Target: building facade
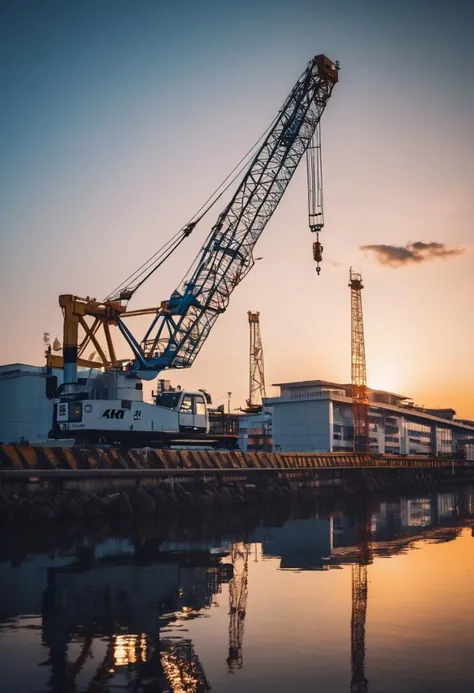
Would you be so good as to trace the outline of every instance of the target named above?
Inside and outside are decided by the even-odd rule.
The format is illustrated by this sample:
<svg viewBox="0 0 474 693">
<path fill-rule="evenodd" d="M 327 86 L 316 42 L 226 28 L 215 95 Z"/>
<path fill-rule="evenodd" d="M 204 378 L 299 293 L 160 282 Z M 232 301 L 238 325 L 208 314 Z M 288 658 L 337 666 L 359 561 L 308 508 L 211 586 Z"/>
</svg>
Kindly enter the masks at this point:
<svg viewBox="0 0 474 693">
<path fill-rule="evenodd" d="M 244 414 L 239 417 L 239 448 L 243 451 L 254 451 L 271 452 L 273 447 L 272 436 L 272 414 L 270 408 L 264 408 L 263 411 L 255 414 Z"/>
<path fill-rule="evenodd" d="M 19 363 L 0 366 L 0 442 L 6 444 L 27 441 L 33 444 L 47 441 L 53 422 L 53 401 L 48 397 L 47 386 L 48 371 L 46 367 L 42 367 Z M 81 376 L 87 378 L 94 377 L 98 372 L 80 367 L 78 370 L 79 382 L 81 382 Z M 56 378 L 56 386 L 61 385 L 63 378 L 63 370 L 54 370 L 49 374 Z"/>
<path fill-rule="evenodd" d="M 26 440 L 32 443 L 45 441 L 52 426 L 53 412 L 53 404 L 46 394 L 46 383 L 47 373 L 45 367 L 36 367 L 31 365 L 16 363 L 0 367 L 0 441 L 4 443 L 16 443 Z M 61 378 L 62 373 L 56 373 Z"/>
<path fill-rule="evenodd" d="M 265 399 L 265 405 L 273 408 L 272 428 L 273 450 L 277 452 L 338 451 L 353 451 L 353 433 L 351 385 L 318 380 L 277 384 L 281 396 Z M 469 459 L 474 459 L 474 421 L 456 419 L 454 409 L 427 409 L 418 407 L 407 397 L 384 391 L 369 389 L 370 448 L 373 453 L 401 455 L 423 455 L 446 456 L 461 454 Z"/>
</svg>

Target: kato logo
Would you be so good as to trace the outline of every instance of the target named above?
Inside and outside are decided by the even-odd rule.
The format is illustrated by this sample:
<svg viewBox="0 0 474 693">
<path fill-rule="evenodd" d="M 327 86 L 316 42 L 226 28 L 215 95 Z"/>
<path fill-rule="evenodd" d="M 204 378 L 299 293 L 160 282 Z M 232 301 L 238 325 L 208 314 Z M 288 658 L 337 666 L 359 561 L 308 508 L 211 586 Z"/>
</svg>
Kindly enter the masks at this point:
<svg viewBox="0 0 474 693">
<path fill-rule="evenodd" d="M 115 419 L 123 419 L 124 415 L 124 409 L 108 409 L 103 413 L 102 418 Z"/>
</svg>

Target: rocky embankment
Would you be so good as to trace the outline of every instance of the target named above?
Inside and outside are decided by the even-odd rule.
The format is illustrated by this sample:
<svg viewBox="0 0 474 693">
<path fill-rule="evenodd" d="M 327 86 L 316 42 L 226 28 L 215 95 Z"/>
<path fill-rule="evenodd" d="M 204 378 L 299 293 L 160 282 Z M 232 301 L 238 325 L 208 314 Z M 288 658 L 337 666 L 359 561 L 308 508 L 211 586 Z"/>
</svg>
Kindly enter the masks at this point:
<svg viewBox="0 0 474 693">
<path fill-rule="evenodd" d="M 455 482 L 469 481 L 466 475 L 454 476 L 447 470 L 352 470 L 296 482 L 270 474 L 263 473 L 251 483 L 195 480 L 189 485 L 164 482 L 137 486 L 116 492 L 100 494 L 77 490 L 65 492 L 54 487 L 30 485 L 30 489 L 24 493 L 0 494 L 0 526 L 21 526 L 51 522 L 90 521 L 94 522 L 137 519 L 149 516 L 201 511 L 238 506 L 290 502 L 297 499 L 303 499 L 324 493 L 330 488 L 334 491 L 357 496 L 390 491 L 402 492 L 419 490 L 425 492 Z"/>
</svg>

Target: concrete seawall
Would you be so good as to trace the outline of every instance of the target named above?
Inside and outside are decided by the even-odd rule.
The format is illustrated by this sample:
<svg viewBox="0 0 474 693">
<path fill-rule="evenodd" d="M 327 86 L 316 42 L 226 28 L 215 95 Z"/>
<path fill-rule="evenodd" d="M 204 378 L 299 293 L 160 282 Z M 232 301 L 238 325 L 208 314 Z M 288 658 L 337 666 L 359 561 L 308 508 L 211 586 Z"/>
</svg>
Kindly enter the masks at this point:
<svg viewBox="0 0 474 693">
<path fill-rule="evenodd" d="M 380 458 L 366 454 L 324 453 L 287 454 L 228 452 L 208 450 L 146 450 L 15 446 L 0 446 L 0 525 L 23 526 L 52 521 L 66 522 L 89 521 L 130 521 L 145 516 L 214 509 L 232 506 L 288 502 L 309 498 L 323 491 L 351 494 L 358 498 L 384 490 L 431 489 L 439 485 L 474 482 L 474 464 L 447 459 L 425 458 Z"/>
<path fill-rule="evenodd" d="M 415 457 L 378 457 L 370 454 L 354 453 L 274 453 L 206 450 L 172 450 L 78 447 L 44 447 L 13 445 L 0 445 L 0 470 L 32 471 L 49 470 L 81 470 L 85 471 L 128 470 L 190 470 L 200 471 L 233 470 L 285 470 L 357 468 L 361 469 L 382 468 L 450 468 L 453 464 L 474 467 L 474 463 L 468 463 L 447 458 Z"/>
</svg>

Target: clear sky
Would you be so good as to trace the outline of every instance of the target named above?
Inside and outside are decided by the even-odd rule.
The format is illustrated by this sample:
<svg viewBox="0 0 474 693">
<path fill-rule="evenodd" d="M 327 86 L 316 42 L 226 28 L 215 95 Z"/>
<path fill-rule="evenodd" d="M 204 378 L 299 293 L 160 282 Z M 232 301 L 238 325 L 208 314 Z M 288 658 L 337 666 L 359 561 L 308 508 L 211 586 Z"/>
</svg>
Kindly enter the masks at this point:
<svg viewBox="0 0 474 693">
<path fill-rule="evenodd" d="M 474 417 L 472 223 L 474 216 L 474 4 L 470 2 L 337 0 L 334 4 L 318 0 L 214 2 L 123 0 L 30 1 L 3 2 L 0 19 L 1 138 L 0 187 L 1 228 L 0 285 L 2 292 L 0 362 L 42 363 L 42 332 L 61 337 L 60 292 L 104 297 L 189 219 L 268 125 L 310 58 L 322 52 L 341 63 L 340 78 L 322 120 L 325 187 L 324 263 L 320 277 L 316 277 L 307 222 L 305 170 L 302 164 L 258 245 L 255 255 L 264 257 L 234 293 L 227 313 L 221 317 L 190 371 L 170 374 L 175 385 L 207 388 L 219 405 L 232 390 L 233 407 L 243 404 L 248 390 L 248 310 L 260 310 L 267 383 L 314 378 L 350 380 L 350 338 L 349 265 L 362 272 L 365 285 L 363 298 L 369 385 L 410 395 L 426 406 L 453 406 L 461 415 Z M 177 256 L 136 295 L 132 307 L 155 305 L 176 288 L 214 221 L 210 215 L 181 248 Z M 441 244 L 439 253 L 417 250 L 419 242 Z M 382 263 L 404 256 L 398 265 Z M 360 246 L 390 246 L 366 250 Z"/>
</svg>

